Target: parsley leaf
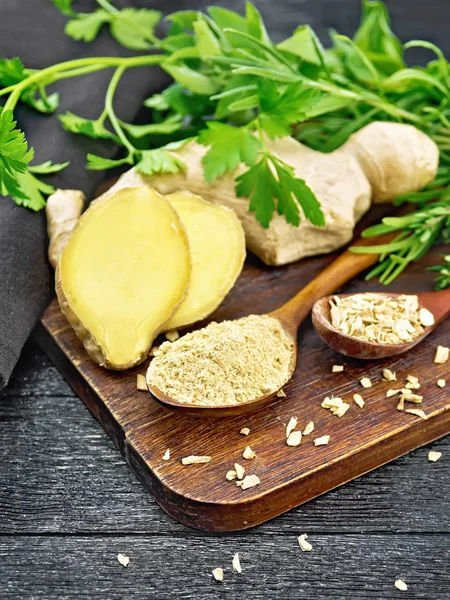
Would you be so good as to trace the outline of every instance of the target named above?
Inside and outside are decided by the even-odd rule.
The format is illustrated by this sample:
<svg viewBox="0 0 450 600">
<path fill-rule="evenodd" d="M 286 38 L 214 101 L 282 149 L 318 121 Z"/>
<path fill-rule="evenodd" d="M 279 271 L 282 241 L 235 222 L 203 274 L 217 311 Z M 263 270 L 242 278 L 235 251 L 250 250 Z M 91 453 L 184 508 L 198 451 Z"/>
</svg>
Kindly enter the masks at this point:
<svg viewBox="0 0 450 600">
<path fill-rule="evenodd" d="M 57 6 L 65 15 L 73 17 L 66 25 L 65 30 L 67 35 L 78 41 L 91 42 L 96 38 L 103 24 L 109 24 L 111 34 L 122 46 L 134 50 L 147 50 L 153 47 L 154 35 L 155 26 L 160 22 L 162 15 L 160 11 L 144 8 L 139 9 L 131 8 L 117 9 L 112 5 L 105 5 L 105 9 L 98 9 L 90 13 L 76 13 L 69 7 L 70 12 L 64 7 L 67 1 L 61 0 L 56 0 Z"/>
<path fill-rule="evenodd" d="M 16 201 L 20 199 L 25 201 L 27 198 L 25 193 L 21 188 L 21 183 L 18 176 L 26 172 L 28 163 L 33 159 L 34 151 L 28 148 L 27 141 L 24 134 L 18 129 L 16 129 L 16 123 L 13 119 L 12 111 L 8 110 L 4 110 L 0 115 L 0 193 L 3 195 L 11 195 Z"/>
<path fill-rule="evenodd" d="M 146 50 L 152 47 L 150 36 L 161 19 L 162 15 L 160 11 L 144 8 L 140 9 L 126 8 L 118 12 L 113 13 L 110 26 L 112 36 L 123 46 L 129 49 L 138 50 Z"/>
<path fill-rule="evenodd" d="M 72 4 L 74 0 L 51 0 L 52 2 L 55 6 L 63 15 L 68 16 L 75 16 L 76 14 L 74 10 L 72 8 Z"/>
<path fill-rule="evenodd" d="M 268 155 L 263 155 L 261 159 L 247 171 L 236 178 L 236 195 L 242 197 L 250 197 L 249 210 L 255 212 L 256 218 L 264 228 L 268 228 L 275 206 L 274 198 L 276 190 L 277 184 L 268 162 Z"/>
<path fill-rule="evenodd" d="M 65 29 L 65 33 L 70 37 L 78 41 L 90 42 L 94 40 L 98 34 L 102 25 L 111 21 L 109 13 L 101 9 L 99 9 L 91 13 L 78 13 L 76 17 L 67 22 Z"/>
<path fill-rule="evenodd" d="M 117 136 L 116 136 L 106 128 L 102 122 L 98 120 L 90 120 L 76 115 L 68 111 L 58 117 L 64 129 L 70 132 L 78 134 L 82 134 L 93 139 L 110 139 L 118 142 Z"/>
<path fill-rule="evenodd" d="M 37 165 L 33 165 L 28 167 L 28 171 L 32 173 L 41 174 L 50 174 L 59 172 L 68 166 L 70 163 L 69 161 L 62 163 L 53 163 L 49 160 L 41 164 Z"/>
<path fill-rule="evenodd" d="M 259 117 L 261 125 L 268 136 L 272 139 L 291 135 L 291 125 L 302 121 L 308 118 L 308 114 L 321 99 L 322 94 L 316 90 L 311 88 L 305 88 L 301 82 L 288 84 L 284 86 L 284 91 L 280 92 L 277 85 L 273 82 L 269 80 L 260 80 L 258 83 L 258 92 L 260 108 L 261 112 Z"/>
<path fill-rule="evenodd" d="M 325 226 L 325 221 L 319 203 L 313 192 L 307 185 L 304 180 L 296 178 L 292 167 L 271 154 L 265 153 L 257 163 L 237 178 L 236 194 L 241 197 L 250 197 L 249 210 L 254 211 L 257 219 L 265 229 L 269 226 L 275 207 L 279 215 L 285 215 L 286 221 L 294 226 L 298 226 L 300 222 L 300 213 L 299 206 L 301 206 L 305 216 L 314 226 Z"/>
<path fill-rule="evenodd" d="M 20 185 L 21 195 L 15 196 L 17 195 L 11 194 L 11 195 L 16 204 L 21 205 L 34 211 L 40 211 L 45 205 L 46 201 L 43 195 L 49 195 L 55 192 L 55 188 L 41 181 L 37 178 L 28 170 L 26 172 L 18 174 L 17 178 Z"/>
<path fill-rule="evenodd" d="M 239 128 L 218 122 L 207 122 L 207 129 L 201 131 L 198 138 L 198 142 L 203 145 L 210 147 L 202 159 L 204 167 L 204 175 L 207 182 L 210 183 L 216 178 L 228 171 L 232 171 L 241 161 L 249 166 L 253 165 L 256 161 L 261 144 L 257 139 L 244 128 Z"/>
<path fill-rule="evenodd" d="M 157 149 L 143 151 L 140 158 L 135 167 L 138 172 L 145 175 L 152 175 L 155 173 L 176 173 L 181 170 L 185 169 L 186 165 L 177 157 L 171 154 L 166 150 L 161 148 Z"/>
<path fill-rule="evenodd" d="M 19 58 L 15 57 L 14 58 L 8 59 L 4 58 L 0 59 L 0 86 L 5 87 L 18 83 L 24 80 L 27 76 L 24 65 Z"/>
</svg>

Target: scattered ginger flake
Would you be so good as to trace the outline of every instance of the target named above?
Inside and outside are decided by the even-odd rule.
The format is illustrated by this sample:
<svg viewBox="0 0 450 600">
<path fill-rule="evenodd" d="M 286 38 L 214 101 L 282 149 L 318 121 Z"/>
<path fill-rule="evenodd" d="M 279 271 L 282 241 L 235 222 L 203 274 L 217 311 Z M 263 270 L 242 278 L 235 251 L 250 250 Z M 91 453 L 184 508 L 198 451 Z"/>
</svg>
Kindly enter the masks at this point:
<svg viewBox="0 0 450 600">
<path fill-rule="evenodd" d="M 250 431 L 251 430 L 247 427 L 243 427 L 240 431 L 240 434 L 245 436 L 249 435 Z"/>
<path fill-rule="evenodd" d="M 428 461 L 431 462 L 437 462 L 442 456 L 442 452 L 436 451 L 429 451 L 428 454 Z"/>
<path fill-rule="evenodd" d="M 341 397 L 331 397 L 331 398 L 327 396 L 323 401 L 320 406 L 327 409 L 336 409 L 340 407 L 343 402 Z"/>
<path fill-rule="evenodd" d="M 363 388 L 368 388 L 372 387 L 372 383 L 370 379 L 368 377 L 364 377 L 360 380 L 360 384 L 361 384 Z"/>
<path fill-rule="evenodd" d="M 419 404 L 422 403 L 423 397 L 423 396 L 410 393 L 412 394 L 404 395 L 402 396 L 405 401 L 407 402 Z"/>
<path fill-rule="evenodd" d="M 344 372 L 344 366 L 342 365 L 333 365 L 332 368 L 332 373 Z"/>
<path fill-rule="evenodd" d="M 353 396 L 353 399 L 356 404 L 361 408 L 362 408 L 365 406 L 365 402 L 363 398 L 360 394 L 355 393 Z"/>
<path fill-rule="evenodd" d="M 309 422 L 308 422 L 303 431 L 303 435 L 305 436 L 313 432 L 314 430 L 314 423 L 315 422 L 311 421 Z"/>
<path fill-rule="evenodd" d="M 232 565 L 234 570 L 240 574 L 242 573 L 242 568 L 240 562 L 239 554 L 237 553 L 233 556 Z"/>
<path fill-rule="evenodd" d="M 419 383 L 419 379 L 415 376 L 408 374 L 406 378 L 407 382 L 412 383 L 410 384 L 415 384 Z"/>
<path fill-rule="evenodd" d="M 313 548 L 311 544 L 307 541 L 307 534 L 303 534 L 298 537 L 298 544 L 302 551 L 306 552 L 310 552 Z"/>
<path fill-rule="evenodd" d="M 403 411 L 404 409 L 404 399 L 405 398 L 401 397 L 397 406 L 397 410 L 399 411 Z"/>
<path fill-rule="evenodd" d="M 226 476 L 227 481 L 232 481 L 237 478 L 237 474 L 235 470 L 229 470 L 226 474 L 225 478 Z"/>
<path fill-rule="evenodd" d="M 234 465 L 237 478 L 241 481 L 244 477 L 245 472 L 245 468 L 239 464 L 238 463 L 234 463 L 236 464 Z"/>
<path fill-rule="evenodd" d="M 397 580 L 396 580 L 394 584 L 396 588 L 402 591 L 406 591 L 408 590 L 408 586 L 407 585 L 403 580 L 399 579 Z"/>
<path fill-rule="evenodd" d="M 444 388 L 446 385 L 446 381 L 444 379 L 441 379 L 437 380 L 437 386 L 441 388 Z"/>
<path fill-rule="evenodd" d="M 178 331 L 176 330 L 172 330 L 174 331 L 169 331 L 165 333 L 165 335 L 166 339 L 170 342 L 174 342 L 180 338 L 180 335 Z"/>
<path fill-rule="evenodd" d="M 427 327 L 433 325 L 435 322 L 434 316 L 429 310 L 425 308 L 421 308 L 419 311 L 419 319 L 421 323 L 422 326 Z"/>
<path fill-rule="evenodd" d="M 223 571 L 222 568 L 217 568 L 212 571 L 212 574 L 215 580 L 218 581 L 222 582 L 224 577 Z"/>
<path fill-rule="evenodd" d="M 383 377 L 386 381 L 393 381 L 397 379 L 396 374 L 396 373 L 387 368 L 385 368 L 382 373 Z"/>
<path fill-rule="evenodd" d="M 293 430 L 297 427 L 297 423 L 298 423 L 297 417 L 291 417 L 286 427 L 286 438 L 288 438 Z"/>
<path fill-rule="evenodd" d="M 436 349 L 435 357 L 434 359 L 434 363 L 439 364 L 443 364 L 447 362 L 448 360 L 450 351 L 448 347 L 443 347 L 445 346 L 438 345 Z"/>
<path fill-rule="evenodd" d="M 419 382 L 410 382 L 408 381 L 405 385 L 405 389 L 418 390 L 421 386 Z"/>
<path fill-rule="evenodd" d="M 148 391 L 145 375 L 141 374 L 137 374 L 137 378 L 136 385 L 137 390 L 142 391 Z"/>
<path fill-rule="evenodd" d="M 406 409 L 405 412 L 419 417 L 425 420 L 427 419 L 427 417 L 423 410 L 419 409 Z"/>
<path fill-rule="evenodd" d="M 314 439 L 314 445 L 317 446 L 326 445 L 329 443 L 330 437 L 329 435 L 324 435 L 324 436 Z"/>
<path fill-rule="evenodd" d="M 190 456 L 182 458 L 182 461 L 181 461 L 183 465 L 200 464 L 205 464 L 210 462 L 212 457 L 208 456 L 200 456 L 190 455 Z"/>
<path fill-rule="evenodd" d="M 254 487 L 260 484 L 260 480 L 258 476 L 256 475 L 247 475 L 242 481 L 238 481 L 236 485 L 240 485 L 241 489 L 244 490 Z"/>
<path fill-rule="evenodd" d="M 244 451 L 243 454 L 243 458 L 249 460 L 253 459 L 256 457 L 256 453 L 252 450 L 250 446 L 247 446 Z"/>
<path fill-rule="evenodd" d="M 117 556 L 117 559 L 120 564 L 124 567 L 127 567 L 130 561 L 129 557 L 121 553 L 120 552 Z"/>
<path fill-rule="evenodd" d="M 166 461 L 170 460 L 171 456 L 170 449 L 167 449 L 163 455 L 162 458 L 162 460 Z"/>
<path fill-rule="evenodd" d="M 389 398 L 394 396 L 402 391 L 401 389 L 388 389 L 386 393 L 386 397 Z"/>
<path fill-rule="evenodd" d="M 301 444 L 302 434 L 300 431 L 294 431 L 292 432 L 291 432 L 286 441 L 286 444 L 291 447 L 295 447 Z"/>
<path fill-rule="evenodd" d="M 277 397 L 280 398 L 286 398 L 286 394 L 283 389 L 280 389 L 276 394 Z"/>
<path fill-rule="evenodd" d="M 349 409 L 350 408 L 350 404 L 343 402 L 342 403 L 338 408 L 333 411 L 333 414 L 338 417 L 340 417 L 344 416 Z"/>
</svg>

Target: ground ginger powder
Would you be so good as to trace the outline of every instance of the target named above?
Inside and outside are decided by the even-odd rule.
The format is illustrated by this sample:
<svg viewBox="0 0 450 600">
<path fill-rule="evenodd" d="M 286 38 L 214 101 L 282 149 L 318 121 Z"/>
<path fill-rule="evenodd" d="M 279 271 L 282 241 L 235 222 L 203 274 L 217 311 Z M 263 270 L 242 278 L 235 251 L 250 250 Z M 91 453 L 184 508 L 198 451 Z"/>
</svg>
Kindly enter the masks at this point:
<svg viewBox="0 0 450 600">
<path fill-rule="evenodd" d="M 276 392 L 289 379 L 294 347 L 292 340 L 282 327 L 278 320 L 265 315 L 251 315 L 234 321 L 214 322 L 202 329 L 189 333 L 172 343 L 168 342 L 163 343 L 156 352 L 147 372 L 147 381 L 180 403 L 213 407 L 241 404 L 272 392 Z"/>
</svg>

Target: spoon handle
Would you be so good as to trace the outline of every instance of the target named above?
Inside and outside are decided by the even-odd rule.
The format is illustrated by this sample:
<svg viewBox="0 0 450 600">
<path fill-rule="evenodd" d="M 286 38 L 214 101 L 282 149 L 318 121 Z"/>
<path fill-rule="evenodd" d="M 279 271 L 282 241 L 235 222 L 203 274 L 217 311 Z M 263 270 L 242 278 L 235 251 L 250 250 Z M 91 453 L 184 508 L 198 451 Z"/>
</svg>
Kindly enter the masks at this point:
<svg viewBox="0 0 450 600">
<path fill-rule="evenodd" d="M 347 249 L 317 276 L 303 288 L 292 298 L 270 314 L 282 321 L 285 326 L 293 332 L 297 330 L 310 311 L 315 302 L 322 297 L 330 295 L 345 283 L 362 271 L 375 264 L 379 258 L 379 254 L 356 254 Z M 376 238 L 367 239 L 361 238 L 352 246 L 372 246 L 377 243 L 384 244 L 392 240 L 395 234 L 387 234 Z"/>
</svg>

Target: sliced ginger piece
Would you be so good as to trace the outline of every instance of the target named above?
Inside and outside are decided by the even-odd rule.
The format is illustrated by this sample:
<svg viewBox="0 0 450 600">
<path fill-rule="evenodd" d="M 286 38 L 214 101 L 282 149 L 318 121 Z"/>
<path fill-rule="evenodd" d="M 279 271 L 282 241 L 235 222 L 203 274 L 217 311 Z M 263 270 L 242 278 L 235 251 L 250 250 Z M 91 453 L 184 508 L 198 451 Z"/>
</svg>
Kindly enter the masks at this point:
<svg viewBox="0 0 450 600">
<path fill-rule="evenodd" d="M 148 186 L 122 189 L 95 201 L 79 220 L 62 253 L 57 274 L 57 295 L 62 310 L 83 342 L 88 353 L 100 365 L 113 369 L 126 369 L 143 361 L 146 357 L 153 341 L 185 296 L 190 276 L 190 260 L 187 236 L 177 214 L 168 201 Z"/>
<path fill-rule="evenodd" d="M 245 240 L 243 228 L 235 212 L 229 208 L 213 204 L 189 192 L 180 191 L 165 196 L 177 212 L 188 236 L 191 258 L 191 276 L 186 298 L 181 305 L 164 326 L 164 330 L 171 330 L 183 327 L 205 318 L 219 306 L 234 284 L 242 269 L 245 257 Z"/>
</svg>

